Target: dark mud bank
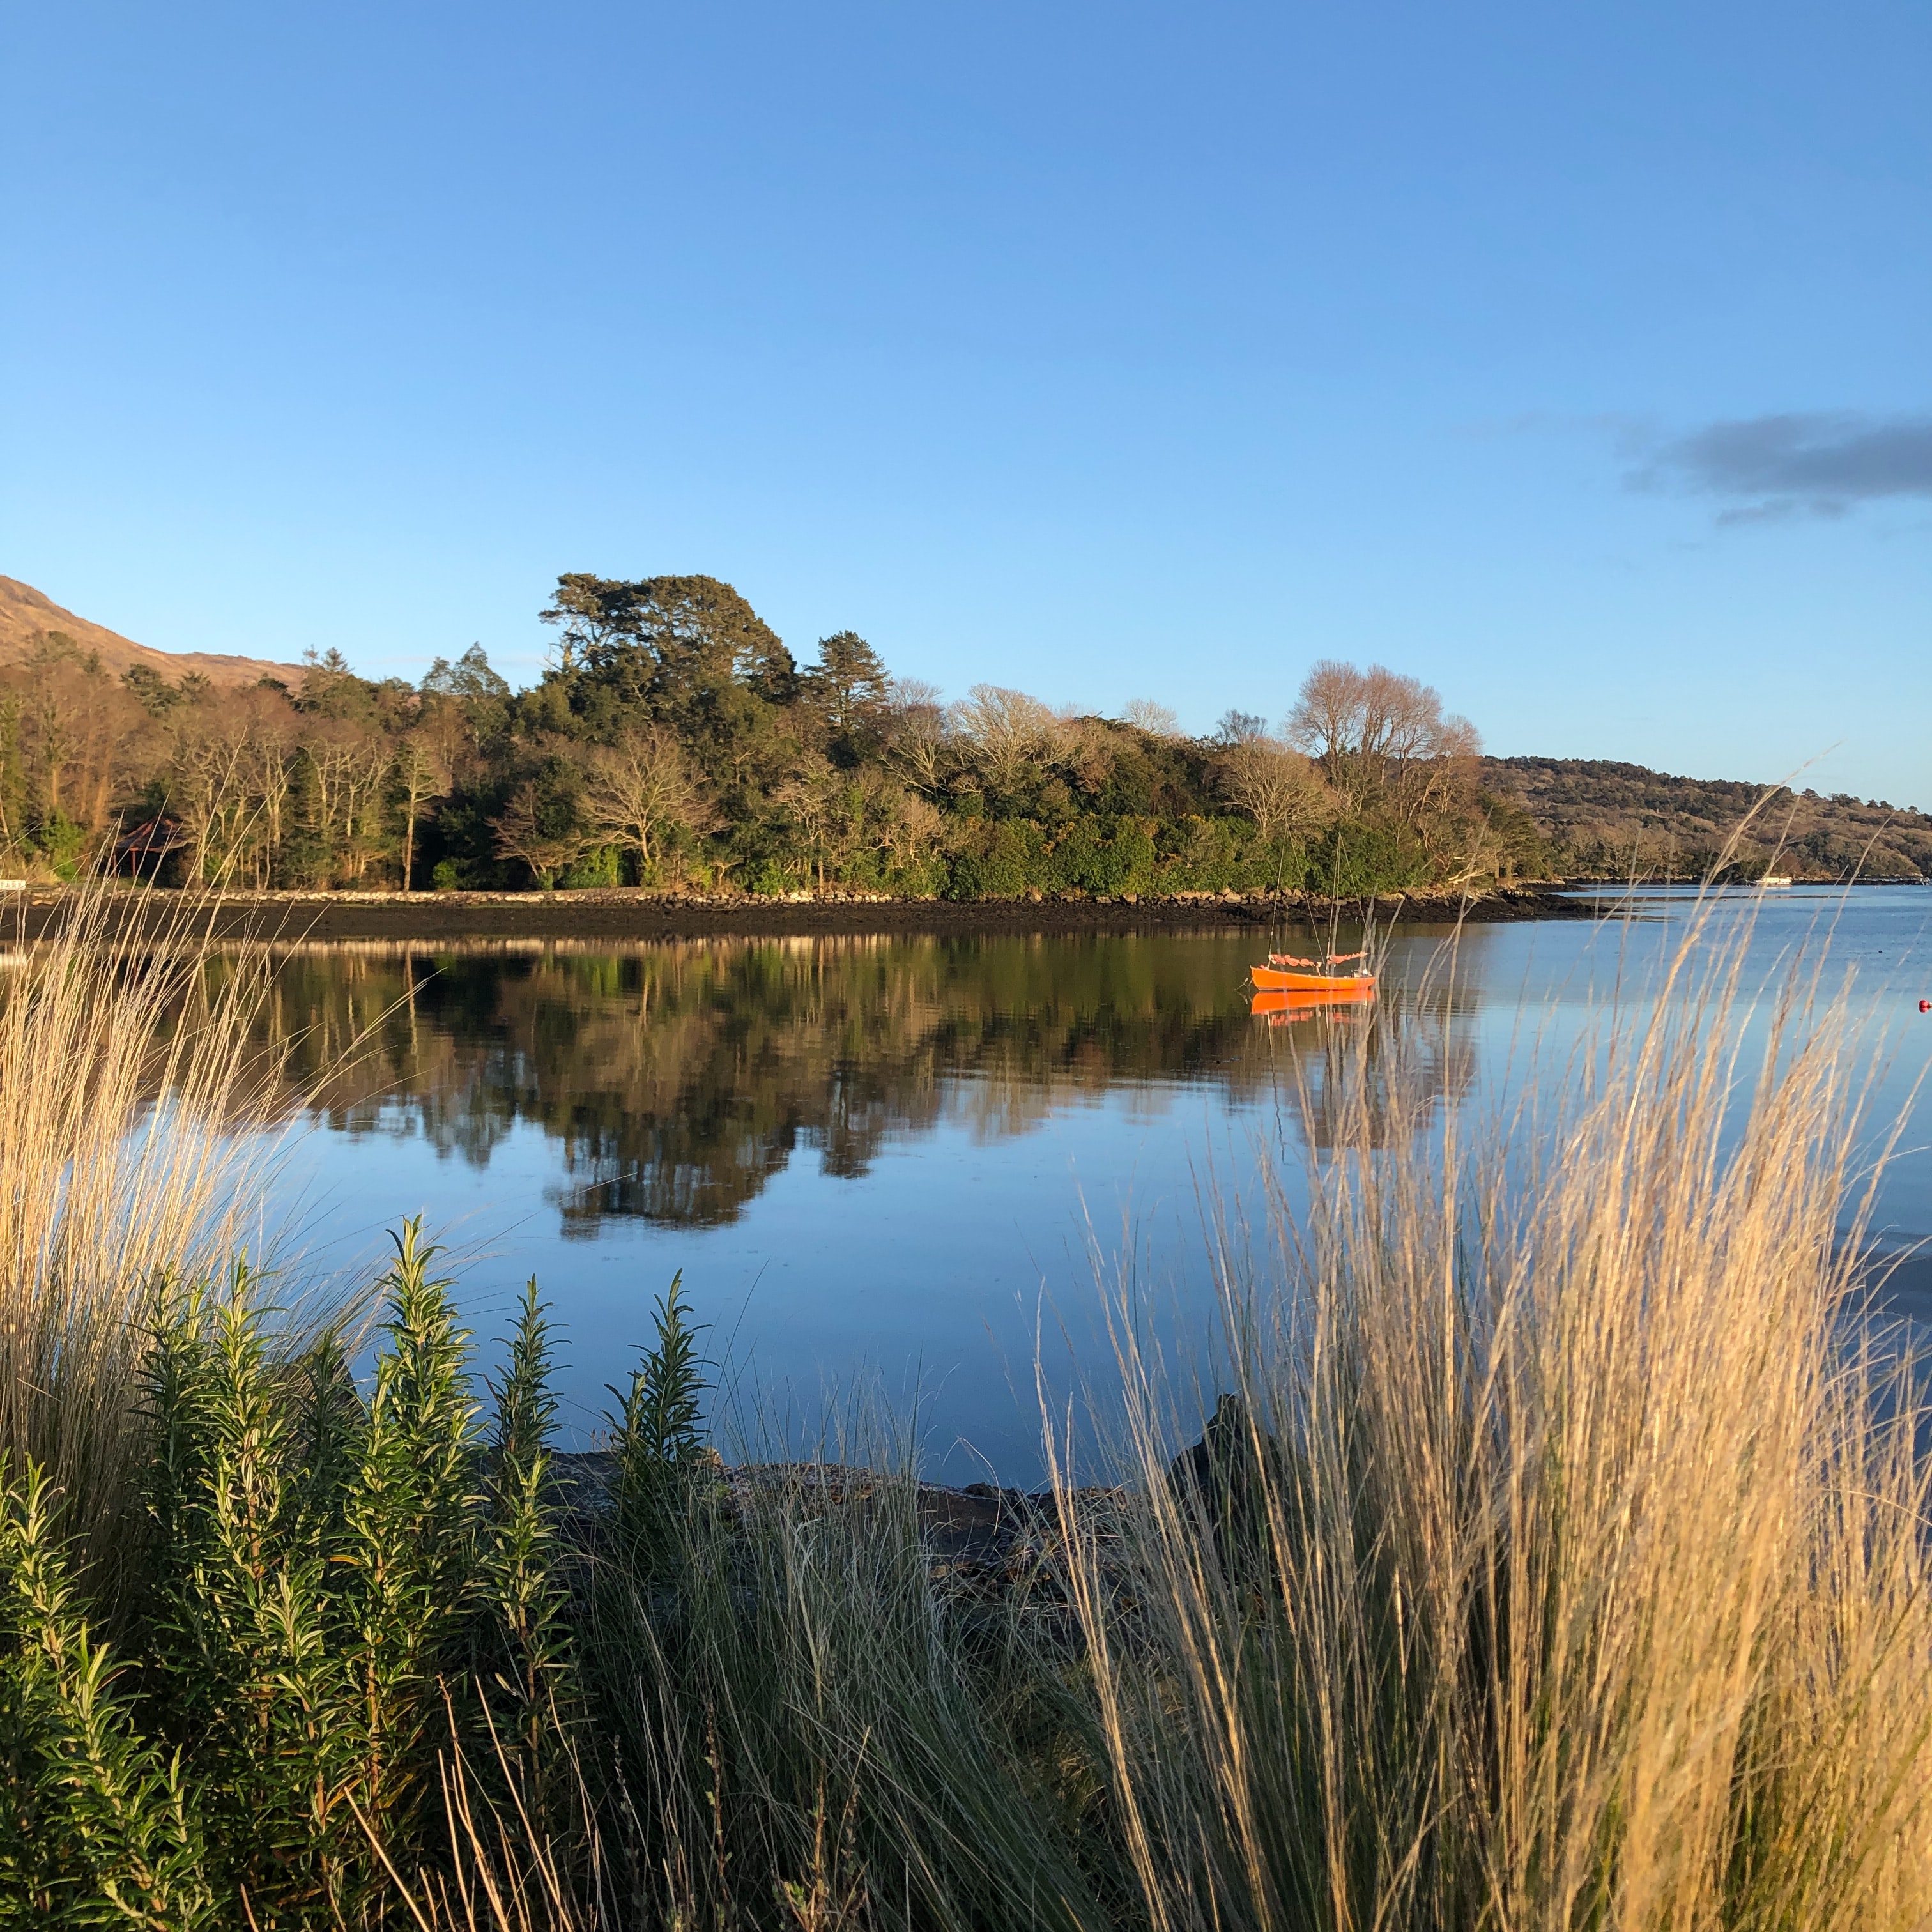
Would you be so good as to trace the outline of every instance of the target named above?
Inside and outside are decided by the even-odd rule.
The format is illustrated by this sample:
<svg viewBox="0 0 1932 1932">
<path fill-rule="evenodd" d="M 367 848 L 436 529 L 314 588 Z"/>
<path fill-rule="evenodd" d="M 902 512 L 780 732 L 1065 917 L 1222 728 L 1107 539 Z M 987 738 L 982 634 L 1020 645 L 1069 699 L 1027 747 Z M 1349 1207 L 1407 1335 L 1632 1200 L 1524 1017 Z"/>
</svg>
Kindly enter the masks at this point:
<svg viewBox="0 0 1932 1932">
<path fill-rule="evenodd" d="M 732 936 L 1046 934 L 1258 929 L 1360 922 L 1410 926 L 1596 917 L 1591 904 L 1528 887 L 1472 897 L 1413 894 L 1364 901 L 1328 901 L 1299 896 L 956 902 L 830 897 L 807 900 L 671 897 L 625 891 L 434 894 L 266 893 L 200 897 L 170 892 L 130 892 L 112 908 L 109 926 L 116 934 L 154 934 L 187 923 L 218 938 L 434 943 L 463 940 L 652 940 Z M 0 936 L 36 939 L 56 931 L 79 896 L 47 890 L 26 895 L 13 908 L 0 908 Z"/>
</svg>

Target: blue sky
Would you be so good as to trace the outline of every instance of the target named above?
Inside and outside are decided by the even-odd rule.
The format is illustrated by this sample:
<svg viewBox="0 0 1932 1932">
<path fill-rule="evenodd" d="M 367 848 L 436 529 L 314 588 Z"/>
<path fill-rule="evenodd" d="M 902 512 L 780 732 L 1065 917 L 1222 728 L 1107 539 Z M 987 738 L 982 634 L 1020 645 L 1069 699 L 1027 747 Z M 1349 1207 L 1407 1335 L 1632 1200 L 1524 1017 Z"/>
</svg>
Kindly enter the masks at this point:
<svg viewBox="0 0 1932 1932">
<path fill-rule="evenodd" d="M 1098 709 L 1155 696 L 1202 729 L 1230 704 L 1278 717 L 1314 657 L 1378 658 L 1433 681 L 1499 752 L 1624 758 L 1694 774 L 1774 779 L 1816 758 L 1808 782 L 1932 806 L 1932 15 L 1916 4 L 1276 6 L 441 4 L 62 4 L 8 10 L 0 197 L 8 256 L 0 569 L 144 643 L 288 658 L 334 644 L 368 672 L 412 674 L 478 640 L 513 678 L 535 675 L 546 638 L 534 615 L 559 571 L 708 572 L 734 581 L 801 654 L 834 628 L 861 630 L 898 670 L 958 692 L 982 677 Z"/>
</svg>

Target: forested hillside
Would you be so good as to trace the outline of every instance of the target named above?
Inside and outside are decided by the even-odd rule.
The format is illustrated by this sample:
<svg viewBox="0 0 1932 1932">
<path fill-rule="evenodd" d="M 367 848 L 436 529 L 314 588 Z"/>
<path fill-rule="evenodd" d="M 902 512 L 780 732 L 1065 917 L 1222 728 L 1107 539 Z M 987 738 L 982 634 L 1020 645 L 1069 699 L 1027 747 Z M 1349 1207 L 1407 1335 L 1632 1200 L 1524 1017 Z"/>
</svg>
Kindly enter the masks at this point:
<svg viewBox="0 0 1932 1932">
<path fill-rule="evenodd" d="M 1595 878 L 1701 878 L 1720 863 L 1734 836 L 1729 867 L 1732 876 L 1751 879 L 1769 870 L 1808 879 L 1932 878 L 1932 815 L 1880 800 L 1670 776 L 1624 762 L 1519 758 L 1482 760 L 1484 786 L 1521 806 L 1549 846 L 1550 868 L 1562 876 Z"/>
<path fill-rule="evenodd" d="M 1477 734 L 1423 685 L 1383 669 L 1318 663 L 1278 736 L 1263 718 L 1232 711 L 1210 737 L 1186 737 L 1157 703 L 1134 704 L 1120 718 L 1056 711 L 1022 692 L 982 684 L 956 701 L 892 673 L 870 644 L 848 631 L 824 638 L 802 664 L 731 586 L 704 576 L 625 580 L 567 574 L 542 615 L 556 637 L 551 666 L 535 687 L 514 692 L 477 648 L 435 664 L 419 685 L 361 678 L 334 652 L 238 689 L 131 664 L 120 674 L 64 636 L 40 636 L 26 664 L 0 671 L 0 848 L 9 870 L 67 877 L 104 862 L 168 883 L 244 886 L 536 887 L 631 885 L 772 894 L 830 887 L 966 898 L 1301 889 L 1342 896 L 1432 886 L 1474 887 L 1538 871 L 1545 859 L 1526 814 L 1482 788 Z"/>
</svg>

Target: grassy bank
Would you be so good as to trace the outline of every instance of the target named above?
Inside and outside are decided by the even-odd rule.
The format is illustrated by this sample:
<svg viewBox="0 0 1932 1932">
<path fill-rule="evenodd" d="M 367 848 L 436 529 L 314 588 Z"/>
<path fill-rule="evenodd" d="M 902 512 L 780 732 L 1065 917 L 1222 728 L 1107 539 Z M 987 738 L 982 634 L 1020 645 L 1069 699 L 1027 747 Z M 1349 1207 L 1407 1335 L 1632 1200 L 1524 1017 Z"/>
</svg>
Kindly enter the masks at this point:
<svg viewBox="0 0 1932 1932">
<path fill-rule="evenodd" d="M 1839 1030 L 1795 987 L 1760 1066 L 1741 1067 L 1735 963 L 1686 956 L 1657 1018 L 1636 1029 L 1608 1015 L 1562 1114 L 1376 1142 L 1401 1069 L 1364 1064 L 1355 1120 L 1300 1218 L 1214 1230 L 1224 1318 L 1214 1388 L 1150 1354 L 1124 1291 L 1115 1330 L 1124 1396 L 1094 1411 L 1105 1455 L 1075 1461 L 1076 1418 L 1049 1418 L 1053 1480 L 991 1563 L 950 1561 L 910 1472 L 725 1472 L 704 1439 L 699 1348 L 668 1296 L 653 1352 L 616 1387 L 608 1455 L 593 1466 L 554 1454 L 546 1312 L 533 1288 L 496 1382 L 481 1384 L 433 1253 L 406 1228 L 379 1295 L 377 1365 L 358 1386 L 338 1316 L 290 1315 L 290 1285 L 238 1264 L 255 1176 L 194 1121 L 247 1120 L 246 973 L 182 1025 L 170 958 L 132 963 L 86 933 L 18 968 L 0 1005 L 0 1142 L 17 1217 L 4 1248 L 6 1494 L 0 1532 L 0 1924 L 1252 1928 L 1901 1927 L 1932 1914 L 1932 1612 L 1912 1415 L 1847 1327 L 1845 1222 L 1858 1071 Z"/>
</svg>

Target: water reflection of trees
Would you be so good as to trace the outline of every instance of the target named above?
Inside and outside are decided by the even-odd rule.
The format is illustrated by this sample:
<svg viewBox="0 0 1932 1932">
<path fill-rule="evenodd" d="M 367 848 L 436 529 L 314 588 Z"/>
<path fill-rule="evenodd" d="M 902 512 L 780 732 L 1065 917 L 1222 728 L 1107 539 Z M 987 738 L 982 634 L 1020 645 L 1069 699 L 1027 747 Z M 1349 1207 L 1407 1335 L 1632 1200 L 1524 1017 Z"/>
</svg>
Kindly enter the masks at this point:
<svg viewBox="0 0 1932 1932">
<path fill-rule="evenodd" d="M 834 1175 L 858 1176 L 887 1145 L 951 1124 L 989 1139 L 1024 1132 L 1067 1101 L 1126 1087 L 1150 1096 L 1208 1084 L 1238 1103 L 1281 1094 L 1317 1147 L 1333 1144 L 1345 1102 L 1358 1097 L 1382 1136 L 1415 1124 L 1395 1108 L 1394 1070 L 1413 1066 L 1432 1095 L 1462 1084 L 1468 1063 L 1451 1046 L 1447 1012 L 1384 998 L 1366 1022 L 1328 1016 L 1274 1032 L 1250 1014 L 1238 983 L 1246 961 L 1238 943 L 1150 938 L 875 938 L 668 944 L 601 952 L 566 946 L 435 953 L 344 947 L 293 952 L 283 962 L 264 1019 L 265 1041 L 286 1054 L 290 1085 L 337 1131 L 419 1132 L 444 1154 L 483 1166 L 520 1123 L 535 1124 L 559 1144 L 565 1181 L 556 1194 L 566 1232 L 591 1232 L 608 1216 L 702 1225 L 730 1220 L 802 1149 Z"/>
</svg>

